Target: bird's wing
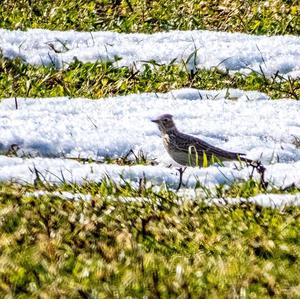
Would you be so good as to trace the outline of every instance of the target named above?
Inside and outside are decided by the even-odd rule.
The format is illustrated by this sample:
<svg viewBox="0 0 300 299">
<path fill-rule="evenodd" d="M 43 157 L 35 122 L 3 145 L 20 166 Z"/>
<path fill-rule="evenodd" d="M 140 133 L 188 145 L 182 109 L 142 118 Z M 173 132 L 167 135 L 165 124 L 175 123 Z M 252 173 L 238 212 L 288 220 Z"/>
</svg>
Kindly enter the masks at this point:
<svg viewBox="0 0 300 299">
<path fill-rule="evenodd" d="M 246 154 L 227 151 L 214 146 L 196 137 L 181 133 L 177 137 L 176 147 L 178 151 L 182 151 L 188 153 L 194 152 L 193 151 L 193 146 L 197 151 L 198 155 L 202 158 L 204 151 L 208 158 L 210 158 L 214 156 L 218 158 L 229 159 L 237 159 Z"/>
</svg>

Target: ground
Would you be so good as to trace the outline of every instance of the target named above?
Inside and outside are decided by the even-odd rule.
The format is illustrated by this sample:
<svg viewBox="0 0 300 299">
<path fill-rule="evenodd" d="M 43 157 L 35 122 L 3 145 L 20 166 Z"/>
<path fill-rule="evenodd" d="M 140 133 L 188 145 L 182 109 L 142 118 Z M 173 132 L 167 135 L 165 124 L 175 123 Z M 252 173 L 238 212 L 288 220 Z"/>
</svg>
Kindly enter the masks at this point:
<svg viewBox="0 0 300 299">
<path fill-rule="evenodd" d="M 35 106 L 27 113 L 31 116 L 17 126 L 23 106 L 21 97 L 38 98 L 67 96 L 76 102 L 77 97 L 97 99 L 104 102 L 102 97 L 127 96 L 135 103 L 134 94 L 147 92 L 164 93 L 183 88 L 192 88 L 206 90 L 236 88 L 246 91 L 253 90 L 265 93 L 270 98 L 257 105 L 274 105 L 283 116 L 286 108 L 277 108 L 286 100 L 294 105 L 290 112 L 296 115 L 300 88 L 299 77 L 284 77 L 281 73 L 266 77 L 264 73 L 250 72 L 246 75 L 240 72 L 230 73 L 219 68 L 199 69 L 193 72 L 177 63 L 158 65 L 151 60 L 138 72 L 127 66 L 117 67 L 113 61 L 84 63 L 76 60 L 66 68 L 32 65 L 19 58 L 11 59 L 0 56 L 0 98 L 11 98 L 2 102 L 1 166 L 0 175 L 3 179 L 0 188 L 0 293 L 3 298 L 184 298 L 299 298 L 300 213 L 297 205 L 279 205 L 275 208 L 246 201 L 260 194 L 273 194 L 298 197 L 299 189 L 296 179 L 286 184 L 270 184 L 267 190 L 261 186 L 257 177 L 216 185 L 212 188 L 201 183 L 195 184 L 192 190 L 196 195 L 191 197 L 165 184 L 156 185 L 147 177 L 142 176 L 131 184 L 128 180 L 116 180 L 109 176 L 90 181 L 70 182 L 62 175 L 52 184 L 47 181 L 37 165 L 31 168 L 30 180 L 16 183 L 10 175 L 19 173 L 17 165 L 34 158 L 30 137 L 33 133 L 52 140 L 54 134 L 44 135 L 38 126 L 27 132 L 28 152 L 22 152 L 6 140 L 19 140 L 20 129 L 29 129 L 29 120 L 34 118 Z M 125 33 L 141 32 L 148 33 L 176 30 L 217 30 L 264 35 L 276 35 L 289 34 L 299 36 L 299 5 L 297 1 L 253 1 L 241 4 L 237 1 L 128 1 L 100 1 L 88 3 L 84 1 L 16 1 L 2 1 L 0 27 L 6 29 L 42 28 L 56 30 L 96 31 L 107 30 Z M 286 123 L 279 122 L 276 130 L 270 130 L 274 143 L 280 145 L 284 136 L 284 147 L 281 152 L 292 166 L 287 173 L 292 175 L 297 163 L 299 146 L 297 117 L 290 120 L 285 116 Z M 107 156 L 101 163 L 124 167 L 153 167 L 152 158 L 136 152 L 136 157 L 128 159 L 125 151 L 115 156 Z M 165 159 L 154 127 L 146 127 L 155 142 L 149 142 L 157 158 Z M 83 128 L 80 136 L 88 138 L 82 145 L 87 152 L 95 147 L 87 142 L 96 138 Z M 221 126 L 219 135 L 206 134 L 210 141 L 227 143 L 219 137 L 224 135 L 225 126 Z M 70 163 L 80 163 L 87 168 L 93 161 L 76 156 Z M 248 122 L 239 138 L 243 138 L 252 126 Z M 100 126 L 91 119 L 85 122 L 92 129 Z M 38 155 L 47 155 L 39 150 L 47 148 L 44 143 L 36 147 Z M 222 103 L 233 101 L 235 106 L 244 104 L 228 97 Z M 69 125 L 75 126 L 77 120 L 68 115 Z M 281 164 L 275 161 L 273 166 L 280 174 Z M 230 199 L 244 198 L 236 204 L 230 204 Z M 280 127 L 285 133 L 278 137 L 275 133 Z M 60 106 L 52 106 L 60 112 L 49 117 L 61 115 Z M 39 119 L 41 127 L 48 110 Z M 229 129 L 227 137 L 236 137 Z M 191 115 L 181 118 L 183 124 Z M 11 123 L 19 128 L 9 130 Z M 16 164 L 5 164 L 8 158 Z M 51 155 L 57 147 L 49 147 Z M 73 134 L 72 140 L 82 140 Z M 5 106 L 8 101 L 15 109 Z M 277 124 L 269 119 L 270 127 Z M 207 171 L 212 173 L 215 168 L 210 167 Z M 195 129 L 195 134 L 205 134 Z M 247 143 L 238 141 L 242 147 Z M 147 123 L 145 119 L 137 124 Z M 58 149 L 54 160 L 58 159 Z M 110 98 L 109 105 L 115 100 Z M 57 142 L 61 141 L 58 133 Z"/>
</svg>

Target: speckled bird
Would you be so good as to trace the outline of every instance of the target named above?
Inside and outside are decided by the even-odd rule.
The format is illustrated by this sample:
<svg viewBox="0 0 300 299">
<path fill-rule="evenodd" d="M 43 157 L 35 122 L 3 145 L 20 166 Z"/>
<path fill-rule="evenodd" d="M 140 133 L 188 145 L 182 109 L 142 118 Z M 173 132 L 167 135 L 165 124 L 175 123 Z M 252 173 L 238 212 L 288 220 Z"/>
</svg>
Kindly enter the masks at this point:
<svg viewBox="0 0 300 299">
<path fill-rule="evenodd" d="M 198 166 L 200 167 L 206 164 L 205 159 L 208 165 L 213 162 L 231 160 L 243 161 L 249 164 L 252 164 L 256 162 L 242 156 L 246 154 L 223 150 L 208 143 L 196 137 L 180 132 L 176 127 L 171 114 L 164 114 L 151 121 L 157 124 L 162 136 L 164 146 L 171 158 L 179 164 L 185 166 Z"/>
</svg>

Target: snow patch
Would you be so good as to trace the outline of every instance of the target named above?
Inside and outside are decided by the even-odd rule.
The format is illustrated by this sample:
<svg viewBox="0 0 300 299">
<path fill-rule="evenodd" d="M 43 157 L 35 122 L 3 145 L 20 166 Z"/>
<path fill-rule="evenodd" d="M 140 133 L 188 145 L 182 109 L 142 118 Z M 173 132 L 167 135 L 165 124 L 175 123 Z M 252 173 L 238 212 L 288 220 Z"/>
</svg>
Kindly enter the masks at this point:
<svg viewBox="0 0 300 299">
<path fill-rule="evenodd" d="M 106 175 L 119 183 L 124 179 L 137 185 L 143 176 L 154 185 L 166 184 L 172 188 L 177 188 L 179 175 L 174 162 L 165 151 L 158 128 L 150 119 L 163 113 L 172 113 L 179 130 L 194 135 L 210 143 L 225 149 L 245 153 L 248 158 L 262 160 L 267 169 L 265 178 L 272 186 L 285 187 L 292 185 L 300 186 L 300 151 L 295 140 L 300 139 L 300 102 L 286 99 L 273 101 L 263 94 L 256 92 L 246 92 L 236 89 L 209 91 L 190 89 L 181 89 L 162 94 L 148 93 L 114 97 L 98 100 L 59 98 L 18 99 L 18 110 L 13 99 L 3 99 L 0 104 L 0 136 L 0 151 L 7 156 L 0 156 L 0 180 L 33 183 L 36 178 L 36 168 L 42 179 L 55 183 L 67 182 L 80 183 L 87 181 L 101 181 Z M 252 170 L 248 168 L 241 168 L 238 162 L 225 162 L 224 167 L 214 166 L 206 168 L 188 168 L 183 175 L 184 187 L 193 188 L 199 183 L 207 187 L 221 184 L 229 185 L 234 181 L 247 180 Z M 105 157 L 114 158 L 124 157 L 132 149 L 137 153 L 141 150 L 148 158 L 157 161 L 157 166 L 124 166 L 103 163 Z M 102 163 L 80 163 L 73 158 L 91 158 Z"/>
<path fill-rule="evenodd" d="M 209 31 L 202 30 L 194 31 L 174 31 L 150 34 L 143 34 L 139 33 L 129 34 L 104 31 L 95 32 L 53 31 L 42 29 L 30 29 L 26 31 L 12 31 L 0 28 L 0 47 L 4 56 L 10 58 L 19 57 L 26 62 L 35 65 L 52 65 L 59 68 L 68 66 L 71 62 L 78 60 L 83 62 L 110 61 L 114 62 L 116 66 L 136 66 L 140 68 L 147 62 L 154 61 L 159 64 L 168 64 L 175 59 L 176 63 L 183 63 L 191 70 L 216 67 L 231 72 L 240 72 L 248 75 L 251 71 L 259 72 L 263 71 L 265 75 L 270 76 L 277 73 L 295 78 L 300 76 L 300 37 L 288 35 L 282 36 L 258 36 L 246 34 Z"/>
</svg>

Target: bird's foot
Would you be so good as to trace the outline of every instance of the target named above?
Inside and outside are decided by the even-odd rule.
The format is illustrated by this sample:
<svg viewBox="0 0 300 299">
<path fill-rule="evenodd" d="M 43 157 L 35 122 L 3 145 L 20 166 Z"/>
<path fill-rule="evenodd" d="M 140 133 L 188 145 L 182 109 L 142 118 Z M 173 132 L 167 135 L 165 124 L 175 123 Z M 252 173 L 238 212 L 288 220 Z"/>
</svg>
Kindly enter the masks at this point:
<svg viewBox="0 0 300 299">
<path fill-rule="evenodd" d="M 184 173 L 187 167 L 181 167 L 176 169 L 179 173 L 179 183 L 177 188 L 176 191 L 179 191 L 180 187 L 181 189 L 182 183 L 183 173 Z"/>
<path fill-rule="evenodd" d="M 260 185 L 265 191 L 268 186 L 268 182 L 265 181 L 265 174 L 266 168 L 262 165 L 261 161 L 252 161 L 248 163 L 249 164 L 247 165 L 252 167 L 252 171 L 250 175 L 251 180 L 253 178 L 254 170 L 258 171 L 257 172 L 260 176 Z"/>
</svg>

